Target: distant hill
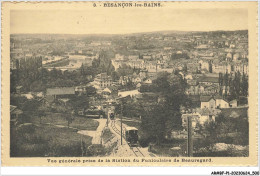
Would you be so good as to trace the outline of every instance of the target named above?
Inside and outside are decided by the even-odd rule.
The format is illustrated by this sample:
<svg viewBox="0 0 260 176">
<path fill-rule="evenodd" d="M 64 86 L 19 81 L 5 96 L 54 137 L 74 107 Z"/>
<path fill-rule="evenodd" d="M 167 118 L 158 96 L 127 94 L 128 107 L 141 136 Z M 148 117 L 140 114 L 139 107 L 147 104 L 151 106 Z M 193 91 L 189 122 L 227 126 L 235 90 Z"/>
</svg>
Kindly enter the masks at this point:
<svg viewBox="0 0 260 176">
<path fill-rule="evenodd" d="M 247 34 L 248 30 L 227 31 L 176 31 L 172 30 L 174 31 L 157 31 L 145 32 L 126 34 L 10 34 L 11 38 L 37 38 L 44 39 L 48 38 L 53 39 L 70 39 L 85 38 L 89 38 L 93 37 L 94 38 L 98 37 L 103 38 L 108 38 L 118 36 L 116 37 L 125 36 L 133 36 L 152 35 L 190 35 L 199 35 L 206 34 L 211 35 L 234 34 L 232 33 L 241 34 Z"/>
</svg>

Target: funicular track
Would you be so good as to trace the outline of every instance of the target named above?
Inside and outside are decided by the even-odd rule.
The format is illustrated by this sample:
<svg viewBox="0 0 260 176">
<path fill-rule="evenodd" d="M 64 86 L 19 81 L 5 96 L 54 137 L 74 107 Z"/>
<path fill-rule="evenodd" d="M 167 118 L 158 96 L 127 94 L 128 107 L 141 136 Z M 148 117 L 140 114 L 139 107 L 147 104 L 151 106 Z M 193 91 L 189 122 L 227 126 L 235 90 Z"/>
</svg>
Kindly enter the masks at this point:
<svg viewBox="0 0 260 176">
<path fill-rule="evenodd" d="M 139 147 L 128 145 L 130 144 L 127 144 L 130 148 L 136 157 L 144 157 L 144 154 L 140 151 Z M 119 135 L 121 135 L 121 133 L 119 129 L 117 128 L 115 124 L 117 122 L 115 120 L 111 120 L 111 126 L 114 131 Z M 123 137 L 125 140 L 125 136 L 123 133 Z"/>
</svg>

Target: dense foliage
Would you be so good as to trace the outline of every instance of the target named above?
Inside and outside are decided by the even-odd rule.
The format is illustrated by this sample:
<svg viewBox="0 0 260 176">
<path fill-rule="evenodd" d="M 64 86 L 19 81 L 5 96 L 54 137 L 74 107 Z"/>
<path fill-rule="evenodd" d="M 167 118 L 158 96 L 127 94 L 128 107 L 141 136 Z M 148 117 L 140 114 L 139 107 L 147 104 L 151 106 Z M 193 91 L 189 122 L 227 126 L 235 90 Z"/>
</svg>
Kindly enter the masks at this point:
<svg viewBox="0 0 260 176">
<path fill-rule="evenodd" d="M 219 76 L 220 91 L 220 95 L 222 95 L 227 98 L 231 100 L 235 99 L 239 99 L 240 96 L 244 96 L 247 97 L 248 95 L 248 76 L 243 73 L 242 76 L 240 72 L 237 72 L 233 75 L 227 73 L 225 74 L 220 73 Z M 228 90 L 229 87 L 229 92 Z"/>
<path fill-rule="evenodd" d="M 186 85 L 182 77 L 178 76 L 172 76 L 167 73 L 162 73 L 154 82 L 153 92 L 160 94 L 160 101 L 147 112 L 142 118 L 142 122 L 141 127 L 144 132 L 146 137 L 150 139 L 150 142 L 154 142 L 159 143 L 163 142 L 170 134 L 173 129 L 177 129 L 181 128 L 181 117 L 180 108 L 182 105 L 188 107 L 188 99 L 185 94 L 185 89 Z"/>
<path fill-rule="evenodd" d="M 46 88 L 51 87 L 66 87 L 77 86 L 81 84 L 85 84 L 89 82 L 91 78 L 87 77 L 87 73 L 86 71 L 83 73 L 78 70 L 72 71 L 66 71 L 62 72 L 61 70 L 54 69 L 50 71 L 44 68 L 40 68 L 36 70 L 29 69 L 27 70 L 22 69 L 12 70 L 11 79 L 11 93 L 15 92 L 15 88 L 18 86 L 22 86 L 23 91 L 29 92 L 30 91 L 36 92 L 45 91 Z M 84 70 L 91 70 L 91 68 L 87 68 Z"/>
</svg>

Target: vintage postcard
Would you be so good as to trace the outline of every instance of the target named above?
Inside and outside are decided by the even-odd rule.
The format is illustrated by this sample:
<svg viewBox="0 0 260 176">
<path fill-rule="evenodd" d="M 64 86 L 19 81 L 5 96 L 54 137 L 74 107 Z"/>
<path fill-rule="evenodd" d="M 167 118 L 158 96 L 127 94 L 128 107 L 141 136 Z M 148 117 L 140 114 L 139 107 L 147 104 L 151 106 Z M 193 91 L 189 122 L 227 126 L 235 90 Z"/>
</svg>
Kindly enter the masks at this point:
<svg viewBox="0 0 260 176">
<path fill-rule="evenodd" d="M 2 166 L 254 166 L 258 165 L 258 87 L 257 2 L 142 2 L 124 1 L 96 2 L 2 2 L 2 107 L 1 111 L 2 115 Z"/>
</svg>

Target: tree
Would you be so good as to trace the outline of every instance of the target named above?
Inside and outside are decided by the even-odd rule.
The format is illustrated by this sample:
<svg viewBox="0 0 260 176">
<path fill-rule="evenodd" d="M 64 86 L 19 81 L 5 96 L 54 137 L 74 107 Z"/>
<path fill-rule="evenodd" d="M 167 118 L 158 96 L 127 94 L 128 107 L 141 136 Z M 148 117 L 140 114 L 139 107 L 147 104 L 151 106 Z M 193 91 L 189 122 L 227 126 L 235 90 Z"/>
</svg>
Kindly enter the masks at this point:
<svg viewBox="0 0 260 176">
<path fill-rule="evenodd" d="M 46 85 L 41 82 L 43 81 L 39 80 L 35 80 L 37 81 L 32 82 L 30 86 L 30 90 L 34 92 L 41 92 L 45 90 L 46 90 Z"/>
<path fill-rule="evenodd" d="M 71 123 L 73 122 L 74 118 L 72 115 L 68 114 L 66 115 L 66 119 L 68 123 L 68 128 L 69 128 Z"/>
<path fill-rule="evenodd" d="M 241 86 L 240 87 L 241 79 L 241 75 L 239 71 L 235 73 L 234 83 L 235 93 L 236 97 L 234 98 L 238 99 L 239 98 Z"/>
<path fill-rule="evenodd" d="M 104 51 L 101 51 L 98 59 L 93 60 L 92 64 L 94 68 L 98 70 L 98 73 L 105 72 L 109 75 L 113 74 L 111 73 L 116 69 L 113 66 L 110 58 L 112 57 L 108 50 L 106 51 L 102 50 Z"/>
<path fill-rule="evenodd" d="M 166 131 L 166 112 L 162 106 L 163 105 L 157 105 L 159 106 L 155 106 L 147 115 L 142 118 L 141 128 L 147 133 L 145 134 L 149 134 L 150 138 L 153 139 L 155 140 L 150 142 L 155 142 L 158 144 L 159 144 L 165 139 Z"/>
<path fill-rule="evenodd" d="M 68 102 L 68 105 L 74 109 L 75 110 L 81 109 L 85 109 L 89 108 L 89 97 L 86 95 L 83 95 L 79 96 L 75 96 L 71 98 Z M 64 111 L 66 112 L 65 109 Z"/>
<path fill-rule="evenodd" d="M 16 86 L 18 86 L 19 80 L 19 75 L 17 70 L 11 70 L 10 73 L 11 73 L 10 76 L 10 91 L 11 93 L 15 93 L 16 91 Z"/>
<path fill-rule="evenodd" d="M 43 68 L 41 68 L 41 72 L 40 79 L 41 80 L 43 85 L 46 85 L 48 80 L 49 73 L 47 69 Z"/>
<path fill-rule="evenodd" d="M 161 72 L 163 73 L 159 73 L 157 79 L 156 78 L 153 82 L 153 86 L 154 84 L 155 90 L 153 91 L 157 92 L 161 92 L 166 93 L 169 91 L 170 85 L 169 81 L 168 81 L 170 74 L 166 72 Z"/>
<path fill-rule="evenodd" d="M 186 73 L 187 73 L 188 70 L 187 65 L 186 63 L 183 68 L 183 72 Z"/>
<path fill-rule="evenodd" d="M 154 139 L 157 144 L 160 144 L 173 129 L 181 129 L 181 119 L 180 106 L 187 106 L 188 99 L 185 93 L 186 86 L 185 81 L 181 76 L 175 76 L 177 75 L 171 76 L 167 73 L 163 73 L 152 83 L 155 87 L 153 91 L 159 93 L 164 101 L 160 101 L 155 105 L 151 107 L 145 114 L 142 120 L 141 126 L 145 133 L 149 136 L 151 140 Z"/>
<path fill-rule="evenodd" d="M 241 90 L 243 96 L 248 96 L 248 77 L 243 73 L 242 77 Z"/>
<path fill-rule="evenodd" d="M 85 71 L 83 63 L 82 64 L 80 68 L 80 74 L 81 76 L 85 76 Z"/>
<path fill-rule="evenodd" d="M 144 110 L 142 106 L 141 102 L 130 100 L 126 102 L 123 106 L 123 115 L 127 117 L 139 117 L 143 115 L 144 114 Z M 122 108 L 121 107 L 117 107 L 117 112 L 119 112 L 118 108 Z"/>
<path fill-rule="evenodd" d="M 42 118 L 46 116 L 47 108 L 43 105 L 41 105 L 38 109 L 37 113 L 38 111 L 38 116 L 40 120 L 40 125 L 42 122 Z"/>
<path fill-rule="evenodd" d="M 209 62 L 209 72 L 212 73 L 212 64 L 213 63 Z"/>
<path fill-rule="evenodd" d="M 243 75 L 241 80 L 241 76 L 240 72 L 236 72 L 233 79 L 230 78 L 229 84 L 230 86 L 230 99 L 239 99 L 239 96 L 244 95 L 244 92 L 247 96 L 248 86 L 248 82 L 246 77 L 244 76 Z"/>
<path fill-rule="evenodd" d="M 223 86 L 223 74 L 221 73 L 219 73 L 219 85 L 222 86 Z"/>
<path fill-rule="evenodd" d="M 40 108 L 40 102 L 38 100 L 33 99 L 25 101 L 21 107 L 22 110 L 24 111 L 35 112 L 36 108 L 37 110 L 39 106 Z"/>
<path fill-rule="evenodd" d="M 127 64 L 124 64 L 117 69 L 118 77 L 124 76 L 131 75 L 134 73 L 134 68 L 130 68 L 132 67 L 125 65 Z"/>
<path fill-rule="evenodd" d="M 86 86 L 86 91 L 87 95 L 95 95 L 96 93 L 96 88 L 92 86 L 88 86 L 87 88 Z"/>
<path fill-rule="evenodd" d="M 127 81 L 125 86 L 123 86 L 127 89 L 125 90 L 131 90 L 135 89 L 135 86 L 131 79 L 127 79 L 129 80 Z"/>
<path fill-rule="evenodd" d="M 117 72 L 115 71 L 113 71 L 111 75 L 113 81 L 119 80 L 119 76 Z"/>
<path fill-rule="evenodd" d="M 26 97 L 22 96 L 15 96 L 11 95 L 10 101 L 10 105 L 12 105 L 16 106 L 20 109 L 22 109 L 24 104 L 25 104 L 26 101 L 28 101 Z"/>
<path fill-rule="evenodd" d="M 209 146 L 215 143 L 216 143 L 217 139 L 217 125 L 216 123 L 212 121 L 209 121 L 205 123 L 204 126 L 204 133 L 208 134 L 206 135 L 207 137 L 205 141 L 206 142 L 207 142 L 206 146 Z"/>
</svg>

